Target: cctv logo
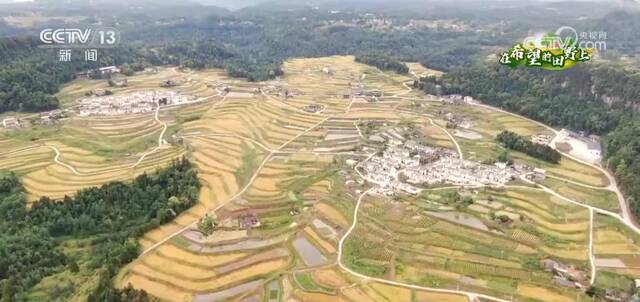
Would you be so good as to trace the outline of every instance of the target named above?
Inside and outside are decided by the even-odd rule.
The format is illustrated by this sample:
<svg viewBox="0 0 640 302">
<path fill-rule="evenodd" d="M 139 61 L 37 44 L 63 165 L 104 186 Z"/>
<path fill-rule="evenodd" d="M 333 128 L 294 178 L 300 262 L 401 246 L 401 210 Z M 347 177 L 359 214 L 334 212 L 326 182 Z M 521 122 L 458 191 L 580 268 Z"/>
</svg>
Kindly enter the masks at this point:
<svg viewBox="0 0 640 302">
<path fill-rule="evenodd" d="M 51 29 L 44 29 L 40 34 L 40 40 L 45 44 L 73 45 L 76 44 L 86 44 L 89 40 L 92 30 L 90 29 L 83 30 L 77 29 L 59 29 L 55 30 Z"/>
<path fill-rule="evenodd" d="M 87 29 L 70 28 L 56 29 L 47 28 L 40 32 L 40 39 L 42 43 L 39 47 L 52 48 L 107 48 L 116 46 L 119 43 L 120 35 L 119 31 L 113 28 Z"/>
</svg>

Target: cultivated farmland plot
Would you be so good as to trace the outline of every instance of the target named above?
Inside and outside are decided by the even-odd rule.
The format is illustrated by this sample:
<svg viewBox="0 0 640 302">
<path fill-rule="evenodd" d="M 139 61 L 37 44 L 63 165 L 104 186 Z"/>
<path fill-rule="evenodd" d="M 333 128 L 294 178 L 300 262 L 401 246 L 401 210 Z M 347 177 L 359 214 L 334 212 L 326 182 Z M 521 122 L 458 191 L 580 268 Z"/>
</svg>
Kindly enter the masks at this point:
<svg viewBox="0 0 640 302">
<path fill-rule="evenodd" d="M 493 161 L 503 150 L 494 137 L 505 128 L 524 136 L 553 135 L 554 130 L 526 119 L 483 106 L 447 104 L 410 88 L 415 75 L 441 74 L 411 62 L 409 75 L 398 75 L 356 63 L 351 56 L 295 59 L 285 63 L 285 77 L 268 83 L 252 83 L 227 77 L 222 70 L 187 71 L 171 68 L 129 77 L 127 87 L 112 88 L 116 95 L 161 88 L 203 100 L 192 105 L 159 107 L 153 112 L 115 116 L 79 116 L 73 112 L 76 99 L 95 89 L 110 89 L 104 81 L 78 80 L 64 87 L 58 96 L 70 113 L 57 125 L 31 127 L 15 131 L 0 131 L 0 169 L 15 171 L 22 179 L 31 203 L 43 196 L 62 198 L 80 189 L 116 181 L 127 181 L 163 166 L 184 155 L 195 164 L 202 187 L 197 204 L 169 222 L 145 233 L 139 241 L 140 255 L 112 280 L 119 288 L 130 284 L 164 301 L 345 301 L 429 301 L 462 302 L 483 294 L 483 301 L 571 301 L 587 298 L 582 290 L 555 284 L 553 273 L 540 264 L 549 259 L 576 270 L 576 281 L 587 286 L 595 272 L 595 284 L 625 284 L 640 276 L 640 236 L 615 217 L 621 206 L 603 170 L 565 156 L 559 164 L 549 164 L 518 152 L 508 153 L 516 163 L 547 170 L 546 180 L 538 184 L 516 179 L 501 187 L 460 187 L 449 184 L 421 185 L 418 193 L 377 194 L 376 185 L 366 180 L 376 175 L 363 175 L 361 165 L 385 148 L 378 137 L 397 132 L 425 145 L 452 150 L 473 163 Z M 459 133 L 446 128 L 448 113 L 465 117 L 472 126 Z M 212 233 L 205 232 L 197 225 L 207 215 L 217 223 Z M 158 87 L 167 78 L 181 84 L 172 87 Z M 381 92 L 379 97 L 356 94 L 363 91 Z M 277 86 L 294 94 L 274 93 Z M 52 285 L 44 282 L 37 289 L 44 291 Z M 221 87 L 231 87 L 227 94 Z"/>
</svg>

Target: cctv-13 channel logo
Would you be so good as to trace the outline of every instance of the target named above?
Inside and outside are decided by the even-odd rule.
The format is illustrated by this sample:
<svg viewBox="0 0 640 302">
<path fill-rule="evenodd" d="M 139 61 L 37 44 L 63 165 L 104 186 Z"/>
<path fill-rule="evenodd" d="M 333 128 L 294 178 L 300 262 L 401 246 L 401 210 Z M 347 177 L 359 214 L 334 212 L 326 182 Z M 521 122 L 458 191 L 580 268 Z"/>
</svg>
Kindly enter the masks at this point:
<svg viewBox="0 0 640 302">
<path fill-rule="evenodd" d="M 116 46 L 120 41 L 120 32 L 114 28 L 104 28 L 94 29 L 88 28 L 84 29 L 76 28 L 60 28 L 58 29 L 49 28 L 41 30 L 40 34 L 40 39 L 42 43 L 39 47 L 48 48 L 111 48 Z"/>
</svg>

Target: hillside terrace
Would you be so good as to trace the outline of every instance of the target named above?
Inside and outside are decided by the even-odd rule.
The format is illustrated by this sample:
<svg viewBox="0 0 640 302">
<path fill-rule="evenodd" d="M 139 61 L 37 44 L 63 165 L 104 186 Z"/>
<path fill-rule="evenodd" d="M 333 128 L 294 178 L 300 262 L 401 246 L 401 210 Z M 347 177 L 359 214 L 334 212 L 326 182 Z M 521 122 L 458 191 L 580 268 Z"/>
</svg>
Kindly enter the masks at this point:
<svg viewBox="0 0 640 302">
<path fill-rule="evenodd" d="M 381 155 L 372 156 L 363 166 L 366 173 L 365 178 L 369 181 L 378 185 L 378 194 L 391 195 L 399 191 L 417 195 L 421 190 L 418 186 L 427 185 L 446 184 L 466 186 L 503 186 L 520 176 L 532 172 L 529 167 L 522 165 L 509 166 L 505 163 L 498 163 L 491 165 L 461 159 L 455 151 L 443 148 L 427 146 L 411 140 L 405 142 L 399 139 L 394 135 L 384 135 L 386 139 L 386 148 Z"/>
<path fill-rule="evenodd" d="M 172 91 L 143 91 L 120 95 L 115 95 L 83 98 L 78 100 L 79 105 L 79 116 L 93 116 L 97 115 L 104 116 L 108 116 L 151 112 L 155 109 L 157 105 L 177 105 L 190 103 L 195 101 L 195 97 L 179 94 Z"/>
</svg>

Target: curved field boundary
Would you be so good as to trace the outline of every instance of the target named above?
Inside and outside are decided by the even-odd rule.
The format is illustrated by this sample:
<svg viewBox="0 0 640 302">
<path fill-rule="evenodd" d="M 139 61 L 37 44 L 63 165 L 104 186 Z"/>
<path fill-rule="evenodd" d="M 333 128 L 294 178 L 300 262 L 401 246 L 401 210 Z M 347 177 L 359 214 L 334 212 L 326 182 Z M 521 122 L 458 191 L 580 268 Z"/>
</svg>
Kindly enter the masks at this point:
<svg viewBox="0 0 640 302">
<path fill-rule="evenodd" d="M 482 294 L 464 291 L 435 288 L 426 287 L 399 282 L 367 276 L 354 271 L 347 267 L 342 261 L 343 246 L 346 239 L 354 229 L 357 223 L 359 209 L 364 197 L 370 193 L 373 189 L 373 188 L 366 191 L 359 196 L 354 211 L 354 216 L 353 221 L 350 227 L 340 240 L 338 247 L 338 264 L 341 269 L 353 275 L 366 280 L 372 280 L 380 283 L 419 290 L 439 293 L 464 295 L 471 301 L 475 301 L 479 298 L 500 302 L 509 302 L 507 300 Z"/>
</svg>

